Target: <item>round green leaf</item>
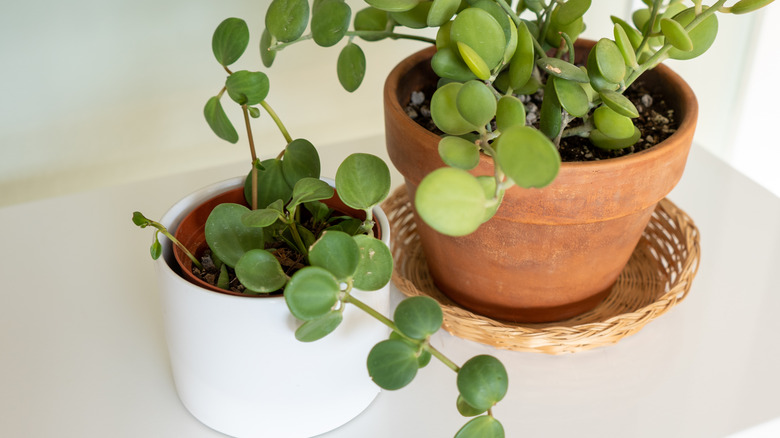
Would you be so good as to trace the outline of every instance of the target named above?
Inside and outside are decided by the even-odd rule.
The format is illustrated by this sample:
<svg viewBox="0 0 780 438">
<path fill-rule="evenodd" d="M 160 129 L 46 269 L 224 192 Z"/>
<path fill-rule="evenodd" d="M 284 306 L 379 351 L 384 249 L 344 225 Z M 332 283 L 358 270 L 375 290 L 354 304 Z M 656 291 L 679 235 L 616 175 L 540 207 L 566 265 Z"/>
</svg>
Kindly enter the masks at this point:
<svg viewBox="0 0 780 438">
<path fill-rule="evenodd" d="M 369 209 L 383 201 L 390 192 L 391 180 L 389 169 L 383 160 L 371 154 L 355 153 L 346 158 L 337 169 L 335 180 L 338 197 L 347 205 L 355 209 Z"/>
<path fill-rule="evenodd" d="M 444 234 L 454 236 L 460 236 L 468 234 L 474 231 L 481 225 L 485 212 L 485 195 L 482 187 L 476 178 L 464 170 L 447 167 L 443 167 L 435 170 L 426 176 L 419 185 L 415 197 L 415 207 L 420 217 L 431 227 Z"/>
<path fill-rule="evenodd" d="M 462 43 L 474 51 L 485 63 L 488 69 L 494 69 L 503 59 L 507 41 L 502 27 L 491 14 L 480 8 L 470 7 L 461 11 L 453 22 L 450 36 L 453 41 Z"/>
<path fill-rule="evenodd" d="M 667 41 L 678 50 L 685 52 L 689 51 L 693 49 L 693 43 L 688 33 L 680 23 L 670 18 L 663 18 L 660 20 L 661 30 Z"/>
<path fill-rule="evenodd" d="M 153 243 L 150 248 L 150 254 L 153 260 L 158 260 L 162 253 L 162 246 L 157 237 L 155 233 L 155 237 Z"/>
<path fill-rule="evenodd" d="M 740 0 L 730 7 L 730 12 L 734 14 L 743 14 L 747 13 L 752 12 L 769 4 L 775 0 Z"/>
<path fill-rule="evenodd" d="M 308 0 L 273 0 L 267 10 L 265 18 L 265 25 L 269 32 L 280 42 L 289 42 L 298 39 L 303 33 L 308 25 L 309 17 L 309 7 Z"/>
<path fill-rule="evenodd" d="M 388 12 L 372 7 L 368 7 L 356 12 L 354 19 L 354 27 L 356 31 L 372 31 L 376 32 L 385 31 L 388 25 Z M 359 37 L 367 41 L 377 41 L 386 37 L 384 36 L 361 36 Z"/>
<path fill-rule="evenodd" d="M 448 21 L 439 27 L 436 36 L 436 43 L 435 43 L 437 50 L 452 46 L 451 35 L 451 31 L 452 21 Z"/>
<path fill-rule="evenodd" d="M 359 247 L 355 240 L 349 234 L 339 231 L 325 231 L 319 239 L 314 244 L 310 250 L 309 255 L 309 261 L 312 266 L 317 266 L 327 270 L 339 281 L 346 281 L 354 275 L 360 261 L 361 255 Z"/>
<path fill-rule="evenodd" d="M 497 104 L 496 113 L 496 123 L 498 130 L 502 132 L 513 126 L 524 126 L 526 122 L 526 113 L 524 104 L 516 97 L 509 95 L 500 98 Z"/>
<path fill-rule="evenodd" d="M 450 20 L 457 11 L 460 6 L 461 2 L 460 0 L 434 0 L 430 8 L 427 18 L 427 27 L 438 27 L 450 21 Z"/>
<path fill-rule="evenodd" d="M 250 210 L 249 212 L 242 216 L 242 221 L 245 226 L 250 227 L 267 227 L 273 224 L 280 219 L 280 212 L 274 209 L 259 209 L 255 210 Z"/>
<path fill-rule="evenodd" d="M 333 310 L 322 317 L 304 322 L 295 332 L 295 336 L 298 341 L 305 342 L 312 342 L 323 338 L 334 331 L 339 326 L 343 320 L 343 313 L 339 310 Z"/>
<path fill-rule="evenodd" d="M 585 27 L 583 17 L 576 18 L 575 20 L 567 24 L 562 24 L 558 18 L 561 7 L 557 6 L 553 11 L 551 17 L 551 24 L 545 37 L 545 41 L 552 46 L 556 47 L 560 45 L 563 37 L 562 36 L 564 33 L 569 36 L 571 40 L 576 40 Z"/>
<path fill-rule="evenodd" d="M 432 5 L 432 1 L 422 1 L 413 8 L 407 11 L 397 12 L 390 12 L 389 15 L 395 22 L 403 26 L 413 29 L 421 29 L 426 27 L 427 16 Z"/>
<path fill-rule="evenodd" d="M 556 20 L 556 25 L 561 26 L 569 25 L 576 20 L 583 17 L 591 5 L 591 0 L 569 0 L 561 6 L 555 18 Z"/>
<path fill-rule="evenodd" d="M 355 44 L 350 42 L 340 52 L 337 62 L 337 75 L 340 83 L 347 92 L 352 92 L 358 89 L 364 78 L 366 70 L 366 59 L 364 53 L 360 47 Z"/>
<path fill-rule="evenodd" d="M 588 113 L 590 108 L 590 102 L 587 94 L 580 83 L 567 80 L 556 77 L 552 77 L 559 102 L 566 111 L 573 116 L 577 117 L 581 117 Z"/>
<path fill-rule="evenodd" d="M 307 177 L 298 180 L 293 189 L 292 198 L 287 208 L 292 211 L 297 206 L 305 203 L 327 199 L 331 198 L 334 193 L 334 189 L 327 183 L 319 179 Z"/>
<path fill-rule="evenodd" d="M 503 198 L 504 191 L 501 191 L 498 195 L 496 192 L 496 179 L 492 176 L 483 175 L 476 178 L 482 187 L 486 199 L 494 199 L 497 201 L 491 206 L 486 207 L 482 222 L 486 222 L 494 216 L 500 206 L 501 199 Z"/>
<path fill-rule="evenodd" d="M 470 170 L 478 165 L 480 158 L 480 154 L 479 149 L 476 144 L 460 137 L 452 136 L 446 136 L 441 138 L 438 145 L 438 152 L 444 163 L 452 167 L 466 170 Z"/>
<path fill-rule="evenodd" d="M 378 9 L 389 12 L 398 12 L 407 11 L 415 7 L 422 0 L 365 0 L 368 4 Z"/>
<path fill-rule="evenodd" d="M 545 57 L 536 61 L 537 65 L 551 75 L 557 77 L 577 82 L 588 82 L 588 75 L 576 66 L 566 61 L 557 58 Z"/>
<path fill-rule="evenodd" d="M 595 66 L 590 63 L 590 55 L 588 65 L 597 68 L 600 74 L 608 81 L 614 83 L 618 83 L 623 80 L 626 72 L 626 68 L 625 61 L 620 50 L 615 42 L 606 38 L 602 38 L 596 44 L 591 51 L 595 62 Z"/>
<path fill-rule="evenodd" d="M 496 157 L 506 175 L 518 185 L 525 188 L 537 187 L 543 187 L 551 183 L 557 175 L 560 165 L 560 155 L 552 142 L 541 132 L 527 126 L 514 126 L 505 131 L 497 140 Z"/>
<path fill-rule="evenodd" d="M 481 414 L 485 412 L 486 410 L 477 409 L 470 405 L 465 401 L 461 395 L 458 395 L 456 403 L 456 406 L 460 414 L 465 417 L 473 417 Z"/>
<path fill-rule="evenodd" d="M 608 136 L 596 129 L 590 132 L 589 138 L 592 144 L 602 149 L 609 150 L 620 149 L 628 147 L 636 143 L 642 135 L 638 128 L 634 127 L 634 132 L 630 137 L 617 139 Z"/>
<path fill-rule="evenodd" d="M 465 120 L 476 126 L 484 126 L 492 120 L 495 116 L 497 103 L 496 98 L 486 84 L 480 81 L 472 80 L 462 85 L 456 97 L 456 105 L 458 110 Z"/>
<path fill-rule="evenodd" d="M 630 38 L 624 29 L 620 24 L 615 24 L 613 28 L 613 34 L 617 45 L 620 51 L 626 65 L 636 69 L 638 66 L 636 55 Z"/>
<path fill-rule="evenodd" d="M 228 18 L 220 23 L 214 33 L 212 39 L 212 48 L 214 55 L 220 64 L 224 66 L 230 65 L 238 60 L 247 48 L 249 40 L 249 30 L 245 21 L 238 18 Z"/>
<path fill-rule="evenodd" d="M 611 20 L 615 25 L 619 25 L 624 32 L 631 44 L 631 48 L 632 46 L 634 51 L 640 46 L 643 37 L 641 33 L 635 28 L 625 21 L 615 16 L 610 16 Z M 616 43 L 620 44 L 618 40 L 616 35 Z"/>
<path fill-rule="evenodd" d="M 544 135 L 551 139 L 558 137 L 563 127 L 562 118 L 562 108 L 559 100 L 557 96 L 553 80 L 548 79 L 544 89 L 544 95 L 539 115 L 540 116 L 539 129 Z"/>
<path fill-rule="evenodd" d="M 466 44 L 459 41 L 455 43 L 457 44 L 458 52 L 470 71 L 478 78 L 482 80 L 488 80 L 491 75 L 490 68 L 484 60 L 476 51 Z"/>
<path fill-rule="evenodd" d="M 716 38 L 718 30 L 718 22 L 716 14 L 712 14 L 690 31 L 688 33 L 693 45 L 693 49 L 689 51 L 683 51 L 673 47 L 668 53 L 670 58 L 681 60 L 691 59 L 696 57 L 707 51 Z M 694 8 L 689 8 L 676 15 L 673 19 L 678 22 L 681 26 L 686 27 L 692 22 L 695 17 L 695 12 Z"/>
<path fill-rule="evenodd" d="M 453 82 L 445 85 L 437 89 L 434 93 L 431 100 L 431 115 L 433 120 L 437 127 L 447 134 L 456 135 L 461 135 L 477 130 L 476 126 L 468 122 L 460 113 L 457 107 L 457 96 L 463 84 Z"/>
<path fill-rule="evenodd" d="M 478 355 L 468 360 L 461 368 L 457 376 L 457 384 L 458 390 L 464 401 L 476 409 L 481 410 L 489 409 L 504 397 L 508 388 L 508 378 L 506 370 L 501 362 L 493 356 L 487 355 Z"/>
<path fill-rule="evenodd" d="M 638 110 L 630 100 L 622 94 L 616 91 L 606 90 L 600 90 L 599 94 L 603 102 L 613 110 L 619 114 L 623 115 L 630 118 L 634 118 L 639 116 Z"/>
<path fill-rule="evenodd" d="M 389 339 L 394 340 L 399 340 L 405 342 L 411 346 L 416 352 L 417 356 L 418 368 L 423 368 L 429 364 L 433 355 L 427 350 L 421 348 L 421 342 L 409 340 L 397 332 L 393 330 L 390 334 Z"/>
<path fill-rule="evenodd" d="M 368 372 L 372 379 L 377 385 L 386 390 L 396 390 L 402 388 L 412 381 L 416 375 L 418 368 L 418 361 L 415 349 L 409 344 L 401 340 L 389 339 L 377 344 L 373 347 L 368 356 L 367 363 Z"/>
<path fill-rule="evenodd" d="M 286 146 L 281 165 L 284 178 L 289 186 L 294 187 L 299 180 L 305 178 L 310 178 L 319 179 L 321 169 L 319 156 L 316 148 L 307 139 L 295 139 Z"/>
<path fill-rule="evenodd" d="M 215 255 L 226 264 L 231 267 L 235 267 L 239 260 L 247 251 L 264 248 L 264 233 L 262 228 L 246 227 L 242 221 L 242 216 L 251 211 L 246 207 L 238 204 L 226 203 L 215 206 L 205 223 L 205 235 L 207 243 Z"/>
<path fill-rule="evenodd" d="M 351 18 L 351 8 L 342 0 L 320 0 L 317 4 L 313 11 L 311 21 L 311 29 L 312 37 L 316 44 L 323 47 L 329 47 L 334 45 L 340 41 L 347 32 Z"/>
<path fill-rule="evenodd" d="M 455 436 L 455 438 L 505 438 L 505 432 L 501 423 L 492 416 L 480 416 L 471 420 L 462 427 Z"/>
<path fill-rule="evenodd" d="M 353 286 L 358 289 L 365 291 L 373 291 L 378 290 L 385 286 L 391 280 L 393 269 L 393 259 L 389 248 L 381 241 L 368 235 L 360 234 L 353 237 L 358 246 L 360 254 L 360 260 L 355 271 L 353 278 L 354 279 Z"/>
<path fill-rule="evenodd" d="M 285 180 L 282 168 L 282 160 L 274 159 L 268 159 L 261 162 L 262 170 L 257 170 L 257 187 L 258 199 L 257 208 L 265 208 L 275 201 L 280 200 L 287 203 L 292 195 L 292 188 Z M 251 170 L 246 179 L 244 190 L 245 198 L 251 206 L 251 183 L 252 179 Z"/>
<path fill-rule="evenodd" d="M 443 322 L 443 314 L 440 306 L 437 301 L 432 298 L 425 296 L 416 296 L 404 300 L 399 303 L 394 313 L 394 320 L 399 330 L 405 335 L 413 339 L 420 340 L 426 339 L 440 329 Z"/>
<path fill-rule="evenodd" d="M 255 249 L 247 252 L 241 257 L 235 266 L 236 275 L 241 283 L 250 291 L 258 293 L 269 293 L 281 289 L 287 283 L 288 278 L 277 259 L 269 252 L 263 249 Z"/>
<path fill-rule="evenodd" d="M 287 306 L 293 315 L 300 320 L 307 321 L 323 317 L 331 311 L 338 301 L 341 290 L 338 282 L 331 273 L 321 267 L 309 266 L 296 272 L 285 287 L 284 295 Z"/>
<path fill-rule="evenodd" d="M 593 118 L 596 128 L 604 134 L 611 138 L 620 139 L 631 137 L 634 133 L 635 127 L 631 118 L 619 114 L 607 106 L 603 105 L 594 111 Z"/>
<path fill-rule="evenodd" d="M 481 9 L 489 13 L 501 27 L 506 41 L 505 50 L 503 60 L 505 61 L 509 59 L 515 50 L 517 42 L 517 31 L 515 23 L 510 18 L 501 6 L 493 0 L 472 0 L 470 3 L 472 7 Z"/>
<path fill-rule="evenodd" d="M 264 101 L 268 94 L 270 86 L 268 76 L 262 72 L 253 72 L 242 70 L 233 73 L 228 77 L 225 84 L 229 96 L 237 103 L 241 105 L 256 105 Z"/>
<path fill-rule="evenodd" d="M 464 82 L 476 78 L 476 76 L 462 58 L 456 48 L 450 47 L 440 47 L 431 59 L 431 66 L 434 72 L 440 77 L 460 82 Z"/>
<path fill-rule="evenodd" d="M 270 49 L 271 46 L 275 44 L 275 40 L 268 30 L 269 29 L 264 29 L 261 36 L 260 45 L 259 49 L 260 51 L 261 60 L 264 66 L 268 68 L 271 67 L 275 59 L 276 51 Z"/>
<path fill-rule="evenodd" d="M 514 54 L 511 59 L 509 70 L 509 84 L 515 90 L 523 86 L 531 77 L 534 66 L 534 40 L 525 23 L 521 22 L 517 28 L 517 45 Z"/>
<path fill-rule="evenodd" d="M 212 130 L 217 136 L 231 143 L 235 144 L 239 139 L 237 132 L 225 113 L 220 101 L 219 97 L 215 96 L 209 99 L 206 104 L 203 111 L 205 119 Z"/>
</svg>

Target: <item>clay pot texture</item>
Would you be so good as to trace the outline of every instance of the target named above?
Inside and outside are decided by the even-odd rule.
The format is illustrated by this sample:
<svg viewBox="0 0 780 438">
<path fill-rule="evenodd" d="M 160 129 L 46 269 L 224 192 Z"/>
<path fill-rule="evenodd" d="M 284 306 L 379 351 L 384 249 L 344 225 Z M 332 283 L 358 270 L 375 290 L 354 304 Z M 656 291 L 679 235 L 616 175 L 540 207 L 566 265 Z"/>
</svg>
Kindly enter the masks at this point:
<svg viewBox="0 0 780 438">
<path fill-rule="evenodd" d="M 681 126 L 670 138 L 650 149 L 623 157 L 600 161 L 563 163 L 555 182 L 542 189 L 513 188 L 508 190 L 496 215 L 471 235 L 460 237 L 445 236 L 433 230 L 416 217 L 417 229 L 430 272 L 437 287 L 451 299 L 465 308 L 495 319 L 520 322 L 547 322 L 567 319 L 592 309 L 607 296 L 638 242 L 658 201 L 664 198 L 681 179 L 694 133 L 699 106 L 690 87 L 673 71 L 661 65 L 642 76 L 649 86 L 659 90 L 676 113 Z M 415 123 L 404 111 L 412 92 L 435 84 L 437 79 L 429 65 L 435 46 L 408 57 L 393 69 L 386 81 L 384 91 L 386 142 L 390 159 L 404 177 L 411 200 L 423 176 L 444 165 L 438 154 L 438 136 Z M 491 161 L 484 154 L 473 175 L 494 175 Z M 585 57 L 594 41 L 577 41 L 577 56 Z"/>
</svg>

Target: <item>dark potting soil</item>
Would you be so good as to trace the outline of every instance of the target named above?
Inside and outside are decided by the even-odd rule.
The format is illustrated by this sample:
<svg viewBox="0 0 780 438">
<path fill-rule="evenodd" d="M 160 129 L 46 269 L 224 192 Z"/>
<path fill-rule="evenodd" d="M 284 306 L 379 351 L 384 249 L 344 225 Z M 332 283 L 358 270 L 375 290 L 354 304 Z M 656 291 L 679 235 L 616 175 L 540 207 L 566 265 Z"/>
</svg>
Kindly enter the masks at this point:
<svg viewBox="0 0 780 438">
<path fill-rule="evenodd" d="M 634 123 L 642 133 L 640 140 L 634 145 L 623 149 L 613 150 L 606 150 L 595 147 L 585 138 L 574 136 L 562 138 L 559 150 L 563 162 L 593 161 L 619 157 L 647 149 L 659 143 L 673 134 L 679 125 L 674 113 L 661 94 L 650 91 L 639 79 L 623 94 L 635 104 L 640 117 L 633 119 Z M 434 124 L 430 115 L 430 99 L 436 88 L 432 87 L 428 89 L 413 92 L 409 103 L 405 109 L 408 115 L 420 125 L 439 135 L 443 134 Z M 543 94 L 543 89 L 534 95 L 521 98 L 526 106 L 527 118 L 527 124 L 538 128 L 538 114 Z M 573 122 L 566 127 L 573 127 L 577 125 Z"/>
</svg>

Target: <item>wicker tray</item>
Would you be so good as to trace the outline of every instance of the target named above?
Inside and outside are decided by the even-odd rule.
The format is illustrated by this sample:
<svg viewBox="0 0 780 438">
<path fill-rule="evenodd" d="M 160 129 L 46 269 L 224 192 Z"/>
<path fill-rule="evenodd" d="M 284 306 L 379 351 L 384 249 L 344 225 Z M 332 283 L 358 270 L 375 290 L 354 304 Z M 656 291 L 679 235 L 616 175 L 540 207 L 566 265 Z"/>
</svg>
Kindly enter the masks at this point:
<svg viewBox="0 0 780 438">
<path fill-rule="evenodd" d="M 444 314 L 444 329 L 456 336 L 504 349 L 555 354 L 581 351 L 614 343 L 636 332 L 685 298 L 698 268 L 700 259 L 699 232 L 691 218 L 666 198 L 659 203 L 636 249 L 609 296 L 595 309 L 568 320 L 542 324 L 520 324 L 494 320 L 463 309 L 444 296 L 435 286 L 428 270 L 417 234 L 412 209 L 404 188 L 400 187 L 386 200 L 383 207 L 390 220 L 392 249 L 396 265 L 393 275 L 393 283 L 407 296 L 427 295 L 433 297 L 441 304 Z"/>
</svg>

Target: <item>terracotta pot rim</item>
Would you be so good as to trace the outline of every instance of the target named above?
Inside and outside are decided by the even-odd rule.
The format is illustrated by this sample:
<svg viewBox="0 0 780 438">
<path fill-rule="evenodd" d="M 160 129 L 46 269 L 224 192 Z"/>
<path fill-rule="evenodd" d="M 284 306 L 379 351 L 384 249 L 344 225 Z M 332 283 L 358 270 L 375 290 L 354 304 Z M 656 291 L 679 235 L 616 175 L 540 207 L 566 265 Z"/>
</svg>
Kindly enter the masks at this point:
<svg viewBox="0 0 780 438">
<path fill-rule="evenodd" d="M 698 113 L 698 102 L 692 89 L 678 74 L 665 65 L 660 64 L 650 71 L 654 71 L 675 86 L 675 90 L 669 92 L 679 94 L 683 101 L 689 104 L 683 110 L 678 129 L 670 137 L 650 148 L 631 154 L 605 160 L 562 162 L 558 178 L 569 172 L 581 172 L 586 171 L 599 172 L 611 169 L 624 167 L 629 162 L 653 161 L 666 154 L 669 149 L 674 149 L 677 138 L 681 138 L 692 134 L 695 130 Z M 388 84 L 399 83 L 400 77 L 408 72 L 415 66 L 429 58 L 436 52 L 436 47 L 432 46 L 414 53 L 396 66 L 387 77 L 385 85 L 385 100 L 390 97 Z M 438 135 L 413 122 L 415 134 L 435 138 L 440 138 Z M 397 98 L 390 98 L 390 109 L 394 112 L 402 113 L 407 117 Z M 487 156 L 481 153 L 480 163 L 492 166 L 491 159 Z M 576 42 L 587 44 L 595 44 L 594 40 L 580 39 Z"/>
</svg>

